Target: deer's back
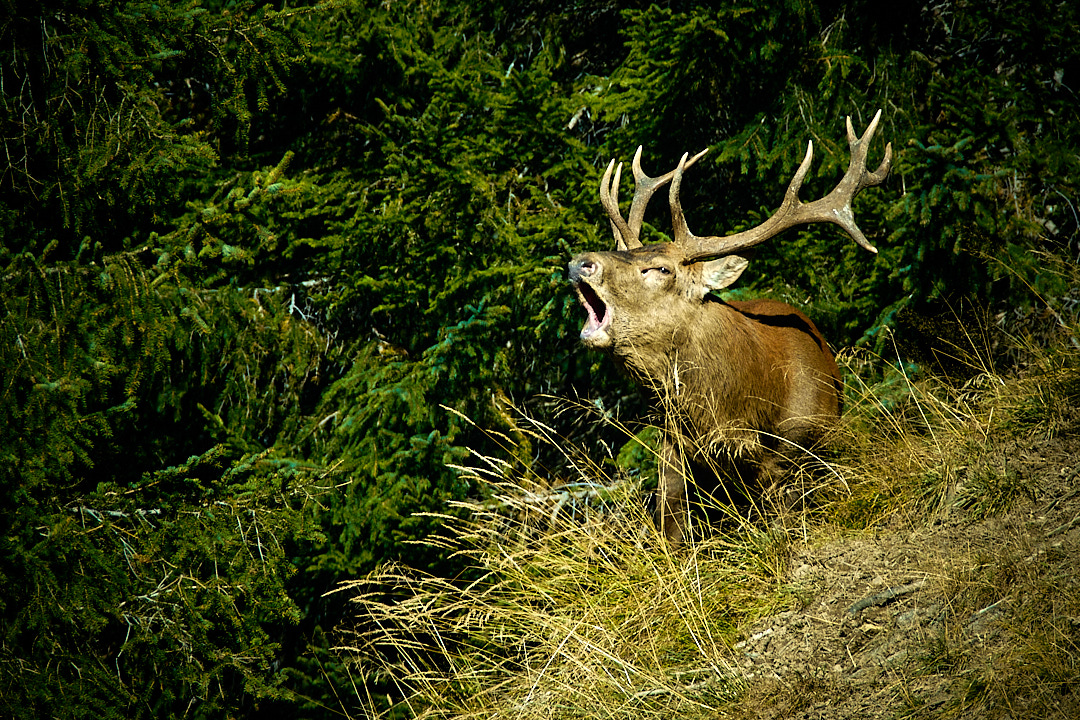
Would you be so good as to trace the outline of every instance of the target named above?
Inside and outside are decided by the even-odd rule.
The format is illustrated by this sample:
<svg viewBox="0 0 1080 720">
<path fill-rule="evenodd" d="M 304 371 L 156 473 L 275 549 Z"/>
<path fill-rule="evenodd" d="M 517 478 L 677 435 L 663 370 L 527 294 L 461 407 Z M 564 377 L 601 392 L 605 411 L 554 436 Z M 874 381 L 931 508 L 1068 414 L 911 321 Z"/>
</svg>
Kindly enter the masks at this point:
<svg viewBox="0 0 1080 720">
<path fill-rule="evenodd" d="M 770 299 L 729 302 L 731 307 L 760 328 L 759 337 L 768 360 L 760 371 L 770 375 L 771 379 L 786 386 L 786 406 L 783 421 L 791 422 L 793 418 L 811 418 L 824 424 L 838 417 L 841 409 L 842 387 L 839 371 L 832 353 L 820 331 L 804 313 L 785 303 Z"/>
</svg>

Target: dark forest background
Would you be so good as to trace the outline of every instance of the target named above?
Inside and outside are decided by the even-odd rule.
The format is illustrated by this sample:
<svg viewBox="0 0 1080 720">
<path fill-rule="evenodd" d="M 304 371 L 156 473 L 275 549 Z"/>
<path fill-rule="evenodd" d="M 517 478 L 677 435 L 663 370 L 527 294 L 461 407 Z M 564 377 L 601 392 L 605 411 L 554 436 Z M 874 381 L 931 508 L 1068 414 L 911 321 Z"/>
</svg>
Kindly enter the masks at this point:
<svg viewBox="0 0 1080 720">
<path fill-rule="evenodd" d="M 561 399 L 581 398 L 627 420 L 645 415 L 645 400 L 604 361 L 575 343 L 583 317 L 563 278 L 571 254 L 612 245 L 595 189 L 609 157 L 627 160 L 642 143 L 647 172 L 666 172 L 684 151 L 712 150 L 687 176 L 683 203 L 698 234 L 726 234 L 758 223 L 777 206 L 810 138 L 817 153 L 803 199 L 827 193 L 846 168 L 845 115 L 861 134 L 878 107 L 884 114 L 868 163 L 874 168 L 890 140 L 897 155 L 890 180 L 857 199 L 858 223 L 881 254 L 871 257 L 832 226 L 792 232 L 756 250 L 738 293 L 775 296 L 807 310 L 836 348 L 860 347 L 891 362 L 933 364 L 930 348 L 972 316 L 1014 333 L 1045 311 L 1042 300 L 1075 292 L 1045 267 L 1080 254 L 1080 6 L 1071 1 L 809 2 L 399 1 L 254 4 L 229 0 L 0 0 L 0 170 L 0 715 L 8 717 L 332 717 L 359 702 L 328 638 L 343 608 L 327 591 L 390 560 L 452 576 L 456 560 L 423 543 L 455 501 L 479 492 L 451 467 L 471 452 L 506 453 L 484 429 L 513 437 L 518 407 L 603 453 L 620 449 L 603 425 L 557 409 Z M 668 231 L 664 202 L 647 217 L 654 240 Z M 521 442 L 518 461 L 544 463 Z"/>
</svg>

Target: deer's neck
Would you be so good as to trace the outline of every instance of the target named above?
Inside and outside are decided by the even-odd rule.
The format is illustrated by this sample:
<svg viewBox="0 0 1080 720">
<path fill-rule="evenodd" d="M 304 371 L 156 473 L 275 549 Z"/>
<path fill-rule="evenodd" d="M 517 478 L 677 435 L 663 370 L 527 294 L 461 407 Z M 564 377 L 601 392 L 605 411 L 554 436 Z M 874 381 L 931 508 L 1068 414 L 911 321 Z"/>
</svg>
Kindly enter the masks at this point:
<svg viewBox="0 0 1080 720">
<path fill-rule="evenodd" d="M 646 343 L 626 345 L 615 349 L 616 360 L 631 374 L 656 394 L 661 402 L 674 401 L 681 405 L 706 403 L 711 407 L 716 405 L 719 398 L 740 394 L 740 388 L 753 387 L 752 368 L 760 367 L 761 346 L 754 322 L 729 305 L 719 302 L 709 302 L 702 305 L 698 313 L 668 330 L 665 336 Z"/>
</svg>

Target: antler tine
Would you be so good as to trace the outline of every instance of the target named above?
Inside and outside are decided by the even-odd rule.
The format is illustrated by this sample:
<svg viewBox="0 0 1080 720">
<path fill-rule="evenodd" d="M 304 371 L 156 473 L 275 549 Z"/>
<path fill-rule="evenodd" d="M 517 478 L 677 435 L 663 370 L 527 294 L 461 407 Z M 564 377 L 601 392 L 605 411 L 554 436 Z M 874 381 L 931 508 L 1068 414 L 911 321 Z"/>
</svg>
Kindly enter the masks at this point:
<svg viewBox="0 0 1080 720">
<path fill-rule="evenodd" d="M 688 160 L 688 153 L 684 153 L 678 167 L 661 176 L 655 177 L 649 177 L 643 172 L 640 162 L 643 147 L 639 146 L 635 154 L 632 166 L 635 182 L 635 193 L 629 216 L 629 226 L 636 238 L 639 236 L 646 206 L 656 190 L 662 187 L 672 180 L 681 169 L 688 168 L 708 152 L 708 148 L 701 151 Z"/>
<path fill-rule="evenodd" d="M 852 166 L 860 166 L 861 170 L 857 191 L 867 187 L 879 184 L 884 180 L 891 168 L 891 142 L 887 144 L 884 158 L 876 171 L 871 173 L 866 170 L 866 158 L 869 145 L 876 131 L 881 115 L 881 109 L 879 109 L 872 120 L 862 138 L 856 137 L 850 116 L 846 116 L 847 135 L 852 158 L 849 164 L 849 174 Z"/>
<path fill-rule="evenodd" d="M 674 173 L 671 187 L 669 191 L 669 203 L 672 222 L 674 243 L 685 246 L 690 241 L 697 239 L 689 229 L 686 222 L 679 195 L 683 173 L 687 165 L 688 154 L 684 153 Z"/>
<path fill-rule="evenodd" d="M 615 167 L 615 160 L 612 158 L 601 180 L 599 192 L 601 203 L 609 217 L 617 250 L 624 250 L 640 246 L 635 234 L 631 233 L 630 228 L 622 217 L 618 205 L 618 187 L 621 176 L 622 163 Z M 611 178 L 614 168 L 614 179 Z"/>
<path fill-rule="evenodd" d="M 671 181 L 679 168 L 657 177 L 651 177 L 645 174 L 641 167 L 642 146 L 638 146 L 632 163 L 632 167 L 635 183 L 635 191 L 627 221 L 622 216 L 618 206 L 618 186 L 621 174 L 622 163 L 615 167 L 615 159 L 611 160 L 600 184 L 600 200 L 610 219 L 617 250 L 625 250 L 641 247 L 640 232 L 646 207 L 655 191 Z M 707 148 L 688 160 L 686 154 L 680 163 L 680 167 L 690 167 L 707 152 Z"/>
<path fill-rule="evenodd" d="M 848 141 L 851 155 L 848 168 L 840 183 L 826 196 L 808 204 L 803 204 L 797 196 L 812 160 L 813 152 L 812 140 L 808 145 L 807 153 L 790 183 L 780 208 L 762 224 L 747 231 L 724 237 L 698 237 L 686 230 L 680 242 L 685 246 L 686 262 L 734 253 L 765 241 L 793 226 L 821 222 L 829 222 L 840 225 L 859 245 L 875 254 L 878 250 L 869 243 L 855 222 L 851 201 L 861 189 L 882 183 L 891 168 L 891 142 L 886 146 L 884 158 L 875 172 L 869 172 L 866 167 L 867 152 L 881 116 L 880 108 L 862 137 L 856 136 L 849 116 L 846 121 Z"/>
</svg>

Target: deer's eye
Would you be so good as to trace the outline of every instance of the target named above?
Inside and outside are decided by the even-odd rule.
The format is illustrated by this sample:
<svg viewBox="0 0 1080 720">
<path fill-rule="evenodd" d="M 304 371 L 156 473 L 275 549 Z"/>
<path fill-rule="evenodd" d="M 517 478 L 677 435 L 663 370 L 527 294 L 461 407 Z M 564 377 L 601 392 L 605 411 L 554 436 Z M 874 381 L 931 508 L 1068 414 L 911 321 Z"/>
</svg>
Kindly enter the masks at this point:
<svg viewBox="0 0 1080 720">
<path fill-rule="evenodd" d="M 663 275 L 668 275 L 672 274 L 672 270 L 670 268 L 663 266 L 656 266 L 643 269 L 641 274 L 645 275 L 651 271 L 655 271 Z"/>
</svg>

